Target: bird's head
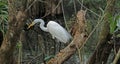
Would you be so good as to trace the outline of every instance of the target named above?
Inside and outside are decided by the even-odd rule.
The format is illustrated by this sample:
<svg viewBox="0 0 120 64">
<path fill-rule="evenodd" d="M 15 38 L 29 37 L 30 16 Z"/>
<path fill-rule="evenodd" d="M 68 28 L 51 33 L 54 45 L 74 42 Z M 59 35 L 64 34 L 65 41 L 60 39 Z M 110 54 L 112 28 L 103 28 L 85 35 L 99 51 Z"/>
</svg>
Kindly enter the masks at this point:
<svg viewBox="0 0 120 64">
<path fill-rule="evenodd" d="M 40 19 L 35 19 L 28 27 L 28 29 L 33 26 L 37 23 L 44 20 Z"/>
</svg>

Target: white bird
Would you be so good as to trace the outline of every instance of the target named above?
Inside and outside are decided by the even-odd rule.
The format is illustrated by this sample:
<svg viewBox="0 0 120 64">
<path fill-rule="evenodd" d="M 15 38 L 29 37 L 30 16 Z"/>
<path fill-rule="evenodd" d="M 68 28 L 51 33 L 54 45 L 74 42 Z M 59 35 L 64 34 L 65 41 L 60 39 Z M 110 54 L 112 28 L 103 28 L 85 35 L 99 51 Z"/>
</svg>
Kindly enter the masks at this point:
<svg viewBox="0 0 120 64">
<path fill-rule="evenodd" d="M 45 26 L 44 28 L 45 22 L 44 24 L 44 20 L 40 19 L 36 19 L 32 22 L 33 23 L 29 25 L 28 28 L 29 28 L 37 23 L 38 23 L 40 22 L 40 26 L 39 26 L 43 31 L 48 32 L 51 34 L 53 39 L 55 39 L 55 38 L 59 41 L 65 43 L 69 42 L 72 37 L 67 31 L 68 30 L 66 30 L 60 25 L 56 22 L 54 21 L 49 21 L 46 28 Z"/>
</svg>

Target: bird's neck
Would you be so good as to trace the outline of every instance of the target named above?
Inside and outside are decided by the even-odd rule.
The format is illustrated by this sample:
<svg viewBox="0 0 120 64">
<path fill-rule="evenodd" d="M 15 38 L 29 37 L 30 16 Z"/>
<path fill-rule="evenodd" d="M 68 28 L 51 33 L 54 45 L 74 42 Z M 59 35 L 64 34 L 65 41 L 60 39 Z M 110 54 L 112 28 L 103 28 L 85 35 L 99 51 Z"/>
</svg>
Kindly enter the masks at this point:
<svg viewBox="0 0 120 64">
<path fill-rule="evenodd" d="M 43 26 L 45 25 L 44 21 L 40 21 L 40 26 L 41 30 L 42 30 L 46 32 L 48 32 L 48 31 L 47 27 Z"/>
</svg>

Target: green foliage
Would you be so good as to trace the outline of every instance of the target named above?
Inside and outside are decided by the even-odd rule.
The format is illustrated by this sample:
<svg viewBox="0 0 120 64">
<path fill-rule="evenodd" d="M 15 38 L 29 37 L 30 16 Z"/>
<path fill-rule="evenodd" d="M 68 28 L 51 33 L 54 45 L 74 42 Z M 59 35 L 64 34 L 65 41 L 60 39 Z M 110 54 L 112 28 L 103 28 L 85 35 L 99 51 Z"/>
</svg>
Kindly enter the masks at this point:
<svg viewBox="0 0 120 64">
<path fill-rule="evenodd" d="M 120 18 L 119 14 L 116 18 L 117 25 L 117 29 L 120 30 Z"/>
<path fill-rule="evenodd" d="M 16 45 L 17 48 L 21 48 L 22 46 L 22 44 L 20 40 Z"/>
<path fill-rule="evenodd" d="M 117 37 L 120 37 L 120 34 L 118 34 Z"/>
<path fill-rule="evenodd" d="M 113 17 L 114 16 L 109 15 L 110 27 L 110 33 L 113 34 L 117 29 L 118 31 L 119 25 L 118 27 L 118 23 L 120 16 L 118 15 L 117 15 Z M 117 27 L 117 28 L 116 29 L 116 27 Z"/>
<path fill-rule="evenodd" d="M 8 17 L 8 10 L 7 12 L 8 8 L 7 3 L 6 1 L 0 1 L 0 19 L 2 19 L 6 21 Z"/>
<path fill-rule="evenodd" d="M 0 0 L 0 31 L 4 32 L 3 33 L 4 35 L 7 29 L 7 25 L 8 17 L 8 11 L 7 0 Z"/>
<path fill-rule="evenodd" d="M 110 17 L 109 22 L 110 20 L 110 32 L 111 34 L 115 31 L 117 22 L 116 21 L 116 17 L 114 20 L 114 17 Z"/>
<path fill-rule="evenodd" d="M 50 56 L 46 56 L 44 60 L 47 61 L 49 61 L 52 57 L 53 59 L 54 55 L 48 55 Z"/>
</svg>

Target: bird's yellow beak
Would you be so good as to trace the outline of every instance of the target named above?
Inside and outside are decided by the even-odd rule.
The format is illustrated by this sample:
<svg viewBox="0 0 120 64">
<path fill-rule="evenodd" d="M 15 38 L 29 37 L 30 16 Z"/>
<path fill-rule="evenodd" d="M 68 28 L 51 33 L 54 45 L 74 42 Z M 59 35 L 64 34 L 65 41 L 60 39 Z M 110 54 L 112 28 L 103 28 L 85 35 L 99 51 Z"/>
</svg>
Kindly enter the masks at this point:
<svg viewBox="0 0 120 64">
<path fill-rule="evenodd" d="M 34 26 L 35 23 L 33 22 L 28 26 L 27 30 L 28 29 L 33 26 Z"/>
</svg>

